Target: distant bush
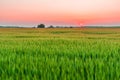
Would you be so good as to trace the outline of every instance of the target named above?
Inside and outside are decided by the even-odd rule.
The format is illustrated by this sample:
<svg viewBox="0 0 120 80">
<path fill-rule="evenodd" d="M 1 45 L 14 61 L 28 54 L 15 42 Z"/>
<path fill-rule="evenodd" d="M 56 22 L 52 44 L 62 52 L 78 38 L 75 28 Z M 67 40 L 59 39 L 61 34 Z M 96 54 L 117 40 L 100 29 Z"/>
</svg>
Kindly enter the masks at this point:
<svg viewBox="0 0 120 80">
<path fill-rule="evenodd" d="M 36 27 L 39 28 L 45 28 L 45 25 L 44 24 L 40 24 Z"/>
<path fill-rule="evenodd" d="M 56 28 L 63 28 L 63 26 L 56 26 Z"/>
<path fill-rule="evenodd" d="M 69 28 L 73 28 L 71 25 Z"/>
<path fill-rule="evenodd" d="M 47 28 L 53 28 L 55 27 L 51 25 Z"/>
</svg>

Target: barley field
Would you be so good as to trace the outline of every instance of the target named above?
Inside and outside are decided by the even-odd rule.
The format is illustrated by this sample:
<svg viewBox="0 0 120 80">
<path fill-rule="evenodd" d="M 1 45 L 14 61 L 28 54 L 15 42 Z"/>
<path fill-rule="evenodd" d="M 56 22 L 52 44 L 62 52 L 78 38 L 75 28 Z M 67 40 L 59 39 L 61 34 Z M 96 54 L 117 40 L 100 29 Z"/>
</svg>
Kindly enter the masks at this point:
<svg viewBox="0 0 120 80">
<path fill-rule="evenodd" d="M 120 80 L 120 28 L 48 28 L 44 29 L 30 28 L 0 28 L 0 80 Z"/>
</svg>

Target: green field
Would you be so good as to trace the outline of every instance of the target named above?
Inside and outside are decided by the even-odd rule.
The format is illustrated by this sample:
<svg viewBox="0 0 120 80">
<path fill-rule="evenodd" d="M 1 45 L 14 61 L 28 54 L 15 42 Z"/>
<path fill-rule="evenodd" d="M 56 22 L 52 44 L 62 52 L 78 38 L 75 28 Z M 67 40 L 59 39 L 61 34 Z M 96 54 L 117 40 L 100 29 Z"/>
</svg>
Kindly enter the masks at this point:
<svg viewBox="0 0 120 80">
<path fill-rule="evenodd" d="M 43 29 L 25 28 L 0 28 L 0 80 L 120 80 L 120 28 L 50 28 Z"/>
</svg>

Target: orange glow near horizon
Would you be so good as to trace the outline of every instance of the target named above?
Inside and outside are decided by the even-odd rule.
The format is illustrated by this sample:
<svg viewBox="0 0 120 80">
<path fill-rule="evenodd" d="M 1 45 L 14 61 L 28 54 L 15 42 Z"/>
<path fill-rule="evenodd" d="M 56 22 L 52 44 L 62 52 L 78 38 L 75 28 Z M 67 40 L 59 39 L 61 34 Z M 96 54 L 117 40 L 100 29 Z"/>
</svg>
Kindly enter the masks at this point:
<svg viewBox="0 0 120 80">
<path fill-rule="evenodd" d="M 100 24 L 102 25 L 107 24 L 116 24 L 116 23 L 120 25 L 120 5 L 120 0 L 73 0 L 65 0 L 67 1 L 61 0 L 52 0 L 54 1 L 46 0 L 23 0 L 19 1 L 13 0 L 1 0 L 0 3 L 0 12 L 1 10 L 0 17 L 0 24 L 9 24 L 7 23 L 16 24 L 28 24 L 26 25 L 33 24 L 37 24 L 41 23 L 57 25 L 87 25 L 91 24 L 95 25 Z"/>
</svg>

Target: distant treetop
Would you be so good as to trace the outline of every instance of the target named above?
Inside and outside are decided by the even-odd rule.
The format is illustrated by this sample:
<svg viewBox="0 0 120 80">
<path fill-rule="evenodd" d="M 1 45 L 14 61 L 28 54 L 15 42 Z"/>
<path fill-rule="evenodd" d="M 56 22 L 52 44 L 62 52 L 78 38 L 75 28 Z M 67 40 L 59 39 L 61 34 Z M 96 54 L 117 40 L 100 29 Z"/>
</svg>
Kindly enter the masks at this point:
<svg viewBox="0 0 120 80">
<path fill-rule="evenodd" d="M 36 27 L 39 28 L 45 28 L 45 25 L 44 24 L 40 24 Z"/>
<path fill-rule="evenodd" d="M 55 26 L 51 25 L 47 28 L 55 28 L 53 27 Z"/>
</svg>

